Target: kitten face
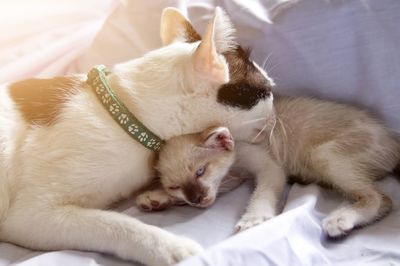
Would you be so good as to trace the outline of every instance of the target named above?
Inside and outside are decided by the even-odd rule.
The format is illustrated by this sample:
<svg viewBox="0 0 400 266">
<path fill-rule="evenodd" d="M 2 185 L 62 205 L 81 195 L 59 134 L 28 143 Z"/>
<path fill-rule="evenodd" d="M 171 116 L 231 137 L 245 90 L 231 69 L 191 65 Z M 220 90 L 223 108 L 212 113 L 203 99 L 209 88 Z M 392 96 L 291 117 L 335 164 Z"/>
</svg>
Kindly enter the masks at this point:
<svg viewBox="0 0 400 266">
<path fill-rule="evenodd" d="M 168 194 L 193 206 L 205 208 L 214 203 L 222 178 L 226 175 L 229 169 L 233 165 L 235 155 L 233 139 L 228 129 L 223 127 L 209 128 L 201 133 L 184 135 L 170 139 L 162 149 L 157 166 L 160 176 L 162 185 Z"/>
</svg>

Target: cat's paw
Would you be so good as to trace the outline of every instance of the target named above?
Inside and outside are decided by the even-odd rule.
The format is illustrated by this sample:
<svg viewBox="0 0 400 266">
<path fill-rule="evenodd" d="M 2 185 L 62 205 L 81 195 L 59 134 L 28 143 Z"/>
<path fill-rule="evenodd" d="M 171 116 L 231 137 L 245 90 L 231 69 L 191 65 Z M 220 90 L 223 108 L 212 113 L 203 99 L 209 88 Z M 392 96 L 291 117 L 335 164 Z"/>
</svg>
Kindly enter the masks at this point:
<svg viewBox="0 0 400 266">
<path fill-rule="evenodd" d="M 272 218 L 274 216 L 264 215 L 246 215 L 245 213 L 236 225 L 235 228 L 235 232 L 237 233 L 243 231 L 260 224 Z"/>
<path fill-rule="evenodd" d="M 192 256 L 196 255 L 204 250 L 203 247 L 194 241 L 188 238 L 179 236 L 173 238 L 167 243 L 163 244 L 161 248 L 157 250 L 157 257 L 158 257 L 156 262 L 149 264 L 158 266 L 163 265 L 174 265 Z"/>
<path fill-rule="evenodd" d="M 331 214 L 322 221 L 322 226 L 323 230 L 327 233 L 329 237 L 336 238 L 341 237 L 345 235 L 355 227 L 353 214 L 346 212 L 342 211 L 344 212 L 335 212 Z"/>
<path fill-rule="evenodd" d="M 146 211 L 160 211 L 165 209 L 172 205 L 172 201 L 170 197 L 165 191 L 161 189 L 156 189 L 158 190 L 153 190 L 144 192 L 136 197 L 136 204 L 141 210 Z"/>
</svg>

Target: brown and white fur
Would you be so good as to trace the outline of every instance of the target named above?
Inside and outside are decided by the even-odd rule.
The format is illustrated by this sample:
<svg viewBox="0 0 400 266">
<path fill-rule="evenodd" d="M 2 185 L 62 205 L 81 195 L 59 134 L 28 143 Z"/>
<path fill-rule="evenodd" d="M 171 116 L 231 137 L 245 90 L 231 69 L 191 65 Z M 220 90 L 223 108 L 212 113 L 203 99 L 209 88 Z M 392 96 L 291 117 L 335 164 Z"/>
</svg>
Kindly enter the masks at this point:
<svg viewBox="0 0 400 266">
<path fill-rule="evenodd" d="M 153 166 L 154 153 L 130 138 L 111 117 L 85 82 L 85 74 L 47 79 L 31 79 L 7 84 L 0 88 L 0 240 L 39 250 L 76 249 L 111 253 L 125 259 L 138 261 L 150 265 L 171 265 L 203 249 L 194 241 L 174 235 L 156 227 L 144 224 L 131 217 L 104 209 L 113 202 L 129 195 L 147 185 L 154 175 Z M 214 124 L 225 124 L 237 129 L 234 134 L 237 139 L 252 139 L 263 120 L 242 129 L 241 123 L 262 117 L 272 109 L 272 99 L 267 97 L 259 101 L 250 109 L 238 109 L 217 102 L 217 95 L 220 87 L 235 83 L 229 62 L 256 68 L 255 64 L 235 55 L 240 49 L 233 40 L 233 28 L 224 12 L 218 9 L 209 25 L 202 41 L 187 19 L 176 10 L 169 8 L 164 11 L 161 21 L 161 37 L 165 46 L 136 59 L 115 66 L 108 77 L 110 85 L 132 113 L 152 131 L 163 139 L 198 131 Z M 260 84 L 268 89 L 268 79 L 260 69 L 258 75 Z"/>
<path fill-rule="evenodd" d="M 234 167 L 244 167 L 256 176 L 256 186 L 246 212 L 236 226 L 237 231 L 249 228 L 277 215 L 277 206 L 289 176 L 302 183 L 317 183 L 330 186 L 342 193 L 348 200 L 347 204 L 336 209 L 323 220 L 322 227 L 330 237 L 340 237 L 354 228 L 372 223 L 390 212 L 392 205 L 391 199 L 374 186 L 374 182 L 399 169 L 400 151 L 400 144 L 397 136 L 365 112 L 350 106 L 309 98 L 277 97 L 274 102 L 274 110 L 267 115 L 269 121 L 263 129 L 268 132 L 266 139 L 256 145 L 243 142 L 236 142 L 237 157 Z M 145 192 L 139 199 L 140 203 L 148 206 L 151 200 L 173 202 L 178 199 L 196 207 L 207 207 L 214 202 L 218 188 L 223 177 L 228 171 L 233 161 L 232 142 L 227 128 L 216 128 L 209 133 L 209 128 L 205 132 L 172 138 L 161 152 L 157 167 L 164 190 Z M 201 177 L 197 174 L 200 168 Z"/>
</svg>

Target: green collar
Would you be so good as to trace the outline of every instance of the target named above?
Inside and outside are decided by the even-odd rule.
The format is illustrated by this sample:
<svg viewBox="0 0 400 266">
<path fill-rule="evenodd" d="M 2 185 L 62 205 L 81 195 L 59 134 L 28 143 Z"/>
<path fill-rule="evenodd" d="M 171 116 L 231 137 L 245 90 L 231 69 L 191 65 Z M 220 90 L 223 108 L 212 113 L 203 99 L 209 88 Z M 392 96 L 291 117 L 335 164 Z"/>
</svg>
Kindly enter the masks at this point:
<svg viewBox="0 0 400 266">
<path fill-rule="evenodd" d="M 120 100 L 110 87 L 106 77 L 107 71 L 103 65 L 93 67 L 88 75 L 87 83 L 93 90 L 102 104 L 112 117 L 123 129 L 126 132 L 134 139 L 150 150 L 157 152 L 159 151 L 163 142 L 157 135 L 152 132 L 141 123 L 128 109 Z"/>
</svg>

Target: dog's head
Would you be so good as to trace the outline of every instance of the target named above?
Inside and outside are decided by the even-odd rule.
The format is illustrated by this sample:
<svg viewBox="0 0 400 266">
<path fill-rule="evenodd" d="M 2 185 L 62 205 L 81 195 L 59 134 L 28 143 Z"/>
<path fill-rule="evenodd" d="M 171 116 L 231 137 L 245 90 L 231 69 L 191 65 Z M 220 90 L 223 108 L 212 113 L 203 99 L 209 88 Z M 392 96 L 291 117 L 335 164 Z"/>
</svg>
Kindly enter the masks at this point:
<svg viewBox="0 0 400 266">
<path fill-rule="evenodd" d="M 224 127 L 216 127 L 207 129 L 201 133 L 184 135 L 172 138 L 166 144 L 161 150 L 157 166 L 160 176 L 161 182 L 166 192 L 172 196 L 193 206 L 200 207 L 208 207 L 215 201 L 221 181 L 227 173 L 234 161 L 234 144 L 233 139 L 228 129 Z"/>
<path fill-rule="evenodd" d="M 131 94 L 134 104 L 132 108 L 137 116 L 143 120 L 148 127 L 164 139 L 168 139 L 174 136 L 196 132 L 216 124 L 228 126 L 237 140 L 252 140 L 263 127 L 272 111 L 272 98 L 271 88 L 273 84 L 264 71 L 250 59 L 248 53 L 237 44 L 234 39 L 234 29 L 228 17 L 222 9 L 217 8 L 214 17 L 210 22 L 202 38 L 188 21 L 178 10 L 169 7 L 163 11 L 161 22 L 161 38 L 164 46 L 147 54 L 141 58 L 119 65 L 115 67 L 116 76 L 120 85 L 125 88 L 133 88 Z"/>
</svg>

